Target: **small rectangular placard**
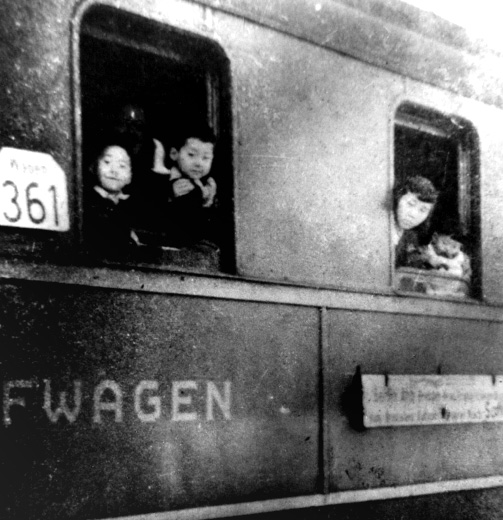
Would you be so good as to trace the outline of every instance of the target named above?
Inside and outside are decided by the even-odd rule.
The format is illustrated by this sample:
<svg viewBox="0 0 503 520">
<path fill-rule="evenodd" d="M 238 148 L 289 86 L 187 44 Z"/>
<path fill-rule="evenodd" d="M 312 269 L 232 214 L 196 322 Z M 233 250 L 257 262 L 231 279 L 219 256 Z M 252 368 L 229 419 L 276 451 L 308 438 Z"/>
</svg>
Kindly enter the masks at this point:
<svg viewBox="0 0 503 520">
<path fill-rule="evenodd" d="M 503 422 L 503 376 L 471 375 L 362 375 L 364 426 L 368 428 L 375 427 L 490 422 Z"/>
<path fill-rule="evenodd" d="M 0 226 L 37 229 L 63 232 L 69 230 L 69 214 L 68 205 L 67 182 L 65 173 L 52 156 L 46 153 L 7 147 L 2 147 L 0 151 Z"/>
</svg>

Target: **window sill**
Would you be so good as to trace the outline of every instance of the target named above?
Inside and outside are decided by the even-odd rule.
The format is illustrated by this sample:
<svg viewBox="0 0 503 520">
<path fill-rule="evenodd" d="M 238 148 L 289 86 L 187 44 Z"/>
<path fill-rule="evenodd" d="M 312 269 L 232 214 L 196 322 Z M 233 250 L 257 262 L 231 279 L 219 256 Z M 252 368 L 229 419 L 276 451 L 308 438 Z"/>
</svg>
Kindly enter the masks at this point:
<svg viewBox="0 0 503 520">
<path fill-rule="evenodd" d="M 410 295 L 412 294 L 447 299 L 470 299 L 471 291 L 470 282 L 465 279 L 459 278 L 440 271 L 431 271 L 413 268 L 398 268 L 395 273 L 395 281 L 394 285 L 398 293 Z"/>
</svg>

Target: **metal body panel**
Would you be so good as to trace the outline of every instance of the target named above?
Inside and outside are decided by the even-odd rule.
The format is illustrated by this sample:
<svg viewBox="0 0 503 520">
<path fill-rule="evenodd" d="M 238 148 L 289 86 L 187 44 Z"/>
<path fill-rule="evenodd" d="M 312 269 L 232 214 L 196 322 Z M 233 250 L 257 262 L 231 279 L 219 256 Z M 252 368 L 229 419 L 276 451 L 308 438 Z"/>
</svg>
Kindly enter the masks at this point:
<svg viewBox="0 0 503 520">
<path fill-rule="evenodd" d="M 462 28 L 449 23 L 437 16 L 395 0 L 377 0 L 370 2 L 366 0 L 285 1 L 269 2 L 265 5 L 239 0 L 201 0 L 206 4 L 302 39 L 352 57 L 371 65 L 447 89 L 458 94 L 479 99 L 486 103 L 501 105 L 502 99 L 499 93 L 503 79 L 501 72 L 501 54 L 479 41 L 471 39 Z"/>
<path fill-rule="evenodd" d="M 392 99 L 401 91 L 402 81 L 367 68 L 355 61 L 343 58 L 318 47 L 305 45 L 293 38 L 251 26 L 247 38 L 234 39 L 240 49 L 228 49 L 232 62 L 241 65 L 235 72 L 238 105 L 247 109 L 240 112 L 237 189 L 238 235 L 238 267 L 242 274 L 266 278 L 295 280 L 312 283 L 367 287 L 383 287 L 389 284 L 389 272 L 386 261 L 374 262 L 376 257 L 386 260 L 388 253 L 388 221 L 384 203 L 388 186 L 388 99 Z M 381 99 L 384 103 L 374 104 L 374 99 Z M 353 88 L 359 84 L 357 97 Z M 279 98 L 273 92 L 282 92 Z M 369 189 L 361 190 L 363 184 Z"/>
<path fill-rule="evenodd" d="M 501 123 L 501 111 L 453 94 L 453 83 L 446 78 L 436 80 L 412 73 L 405 67 L 392 69 L 349 58 L 340 43 L 305 42 L 296 23 L 289 27 L 291 35 L 278 31 L 278 21 L 263 14 L 252 23 L 242 18 L 247 4 L 206 6 L 174 0 L 170 5 L 124 0 L 108 4 L 216 41 L 230 58 L 235 116 L 235 218 L 238 272 L 242 276 L 353 288 L 368 291 L 386 291 L 390 286 L 389 208 L 386 200 L 392 181 L 392 138 L 393 116 L 399 100 L 417 99 L 434 108 L 438 107 L 456 116 L 469 112 L 480 138 L 480 162 L 482 171 L 482 206 L 483 292 L 491 302 L 503 302 L 499 260 L 503 233 L 497 222 L 501 140 L 494 130 Z M 79 112 L 76 108 L 76 142 L 70 147 L 73 132 L 69 83 L 78 79 L 78 56 L 71 56 L 70 28 L 78 41 L 79 21 L 87 8 L 97 3 L 89 1 L 79 5 L 72 18 L 70 8 L 53 4 L 35 5 L 28 22 L 14 19 L 21 11 L 11 10 L 12 24 L 2 24 L 5 32 L 11 25 L 21 27 L 15 45 L 14 71 L 5 69 L 10 82 L 4 91 L 14 93 L 15 104 L 2 133 L 8 145 L 50 153 L 68 174 L 73 223 L 70 233 L 50 234 L 23 234 L 27 254 L 39 251 L 77 263 L 81 261 L 67 240 L 78 231 L 80 200 L 73 197 L 81 172 L 75 171 L 73 158 L 79 147 Z M 450 40 L 448 48 L 452 56 L 428 56 L 431 63 L 452 64 L 459 78 L 472 78 L 474 84 L 486 84 L 475 65 L 464 73 L 454 64 L 465 59 L 461 46 Z M 322 10 L 329 9 L 344 28 L 356 13 L 353 8 L 322 5 Z M 32 125 L 21 121 L 21 110 L 40 115 Z M 407 63 L 407 49 L 397 43 L 391 47 Z M 395 19 L 392 32 L 398 43 L 402 37 Z M 426 44 L 433 45 L 432 34 L 417 35 Z M 12 233 L 5 236 L 6 249 L 13 249 Z M 388 49 L 377 45 L 375 53 L 384 57 Z M 424 81 L 406 80 L 396 70 Z M 297 7 L 308 10 L 314 7 L 308 2 Z M 423 81 L 443 86 L 429 88 Z M 414 28 L 410 20 L 404 25 L 407 30 Z M 355 48 L 357 37 L 347 43 Z M 480 113 L 486 118 L 479 127 Z M 280 3 L 278 12 L 288 7 Z M 27 130 L 40 127 L 46 125 L 37 132 Z M 54 41 L 67 43 L 55 47 Z"/>
<path fill-rule="evenodd" d="M 72 127 L 71 95 L 70 88 L 70 22 L 72 11 L 72 3 L 34 1 L 24 5 L 5 2 L 1 8 L 2 21 L 0 28 L 2 35 L 2 45 L 0 49 L 2 57 L 2 87 L 0 95 L 0 102 L 3 107 L 10 107 L 4 112 L 0 134 L 2 145 L 39 151 L 52 155 L 66 172 L 72 172 L 72 149 L 71 145 Z"/>
<path fill-rule="evenodd" d="M 153 512 L 161 510 L 314 493 L 317 485 L 319 449 L 318 385 L 319 357 L 317 339 L 319 325 L 316 311 L 311 309 L 156 296 L 83 289 L 64 290 L 46 285 L 22 287 L 2 286 L 2 380 L 3 384 L 2 469 L 9 477 L 2 493 L 3 511 L 11 511 L 12 518 L 89 518 Z M 67 409 L 75 415 L 72 420 L 56 409 L 63 406 L 61 392 L 66 392 Z M 76 381 L 81 385 L 81 403 L 76 413 Z"/>
<path fill-rule="evenodd" d="M 331 490 L 352 489 L 367 486 L 371 487 L 405 485 L 414 482 L 428 482 L 498 474 L 502 463 L 501 426 L 493 424 L 405 427 L 399 428 L 377 428 L 356 433 L 348 421 L 348 408 L 342 399 L 359 365 L 362 373 L 383 374 L 469 374 L 494 374 L 503 369 L 499 346 L 503 338 L 503 330 L 499 324 L 456 321 L 432 317 L 421 318 L 408 316 L 333 311 L 329 317 L 329 351 L 327 369 L 330 423 L 329 441 L 332 450 L 331 473 Z"/>
<path fill-rule="evenodd" d="M 0 495 L 0 510 L 7 519 L 136 517 L 157 520 L 178 518 L 212 518 L 290 508 L 315 507 L 320 515 L 351 518 L 372 510 L 376 515 L 440 518 L 494 517 L 500 511 L 501 491 L 467 492 L 499 485 L 503 450 L 500 426 L 491 424 L 407 427 L 358 431 L 351 422 L 346 396 L 356 369 L 379 374 L 502 374 L 503 228 L 501 221 L 503 138 L 501 56 L 467 41 L 462 33 L 436 19 L 426 30 L 420 12 L 386 2 L 311 0 L 258 3 L 239 0 L 108 0 L 102 3 L 216 42 L 230 62 L 233 121 L 234 186 L 237 272 L 232 275 L 173 270 L 170 266 L 86 265 L 79 248 L 82 134 L 79 93 L 79 23 L 94 0 L 68 2 L 29 0 L 0 5 L 0 67 L 2 75 L 0 145 L 49 153 L 68 174 L 71 230 L 63 233 L 2 230 L 0 274 L 0 375 L 3 387 L 0 465 L 6 484 Z M 393 183 L 393 122 L 397 106 L 406 100 L 470 121 L 477 132 L 480 165 L 482 301 L 457 301 L 397 296 L 392 288 L 389 191 Z M 455 496 L 411 497 L 460 490 Z"/>
</svg>

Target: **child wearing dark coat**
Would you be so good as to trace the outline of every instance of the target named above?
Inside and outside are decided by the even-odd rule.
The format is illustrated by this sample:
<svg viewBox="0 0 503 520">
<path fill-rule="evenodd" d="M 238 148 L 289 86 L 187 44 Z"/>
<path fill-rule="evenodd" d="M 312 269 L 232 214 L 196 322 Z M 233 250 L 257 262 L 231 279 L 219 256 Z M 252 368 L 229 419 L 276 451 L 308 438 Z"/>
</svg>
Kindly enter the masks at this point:
<svg viewBox="0 0 503 520">
<path fill-rule="evenodd" d="M 180 133 L 170 150 L 169 156 L 173 164 L 170 173 L 170 200 L 167 207 L 169 216 L 170 228 L 169 236 L 174 246 L 192 246 L 205 239 L 211 239 L 214 233 L 212 226 L 214 225 L 213 216 L 217 186 L 215 180 L 210 174 L 214 156 L 215 136 L 208 126 L 194 126 Z"/>
<path fill-rule="evenodd" d="M 92 171 L 95 175 L 96 181 L 92 188 L 87 192 L 85 212 L 85 225 L 86 241 L 90 249 L 97 253 L 121 257 L 134 242 L 132 236 L 130 222 L 129 195 L 123 192 L 124 188 L 131 183 L 132 178 L 131 157 L 125 148 L 118 144 L 109 144 L 103 148 L 92 167 Z"/>
<path fill-rule="evenodd" d="M 212 130 L 206 125 L 196 124 L 179 129 L 169 151 L 170 167 L 164 175 L 159 175 L 154 189 L 144 190 L 135 194 L 135 216 L 138 226 L 136 230 L 141 243 L 146 245 L 159 246 L 169 249 L 190 249 L 199 247 L 217 249 L 215 213 L 217 184 L 210 172 L 213 164 L 214 148 L 216 139 Z M 150 230 L 150 234 L 144 232 L 145 228 Z M 143 223 L 149 224 L 142 228 Z"/>
</svg>

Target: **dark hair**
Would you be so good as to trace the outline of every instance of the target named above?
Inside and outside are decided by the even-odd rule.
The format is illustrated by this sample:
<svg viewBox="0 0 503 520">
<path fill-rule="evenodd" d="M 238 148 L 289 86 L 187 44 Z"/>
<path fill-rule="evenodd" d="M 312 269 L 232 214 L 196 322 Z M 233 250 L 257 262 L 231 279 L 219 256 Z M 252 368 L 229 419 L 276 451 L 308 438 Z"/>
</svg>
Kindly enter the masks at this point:
<svg viewBox="0 0 503 520">
<path fill-rule="evenodd" d="M 417 196 L 420 201 L 433 204 L 434 205 L 437 201 L 439 193 L 431 181 L 424 177 L 420 176 L 414 176 L 405 179 L 405 180 L 397 184 L 393 189 L 393 209 L 396 210 L 400 198 L 409 192 Z"/>
<path fill-rule="evenodd" d="M 194 123 L 183 126 L 176 132 L 171 141 L 171 146 L 177 150 L 180 150 L 186 143 L 188 139 L 195 138 L 205 143 L 210 143 L 214 145 L 216 142 L 216 137 L 214 132 L 208 124 L 204 123 Z"/>
<path fill-rule="evenodd" d="M 421 176 L 412 176 L 395 185 L 393 189 L 393 210 L 396 216 L 396 211 L 400 198 L 408 193 L 415 194 L 420 201 L 435 205 L 439 195 L 438 191 L 430 180 Z M 431 236 L 431 223 L 433 212 L 431 210 L 425 221 L 415 228 L 418 238 L 419 244 L 424 245 L 430 242 Z"/>
<path fill-rule="evenodd" d="M 132 162 L 132 155 L 130 147 L 128 142 L 115 136 L 112 136 L 103 138 L 96 142 L 93 148 L 94 153 L 91 161 L 89 165 L 88 169 L 95 183 L 98 178 L 98 163 L 100 159 L 103 155 L 106 149 L 115 146 L 119 147 L 125 150 L 127 153 L 131 162 Z"/>
</svg>

